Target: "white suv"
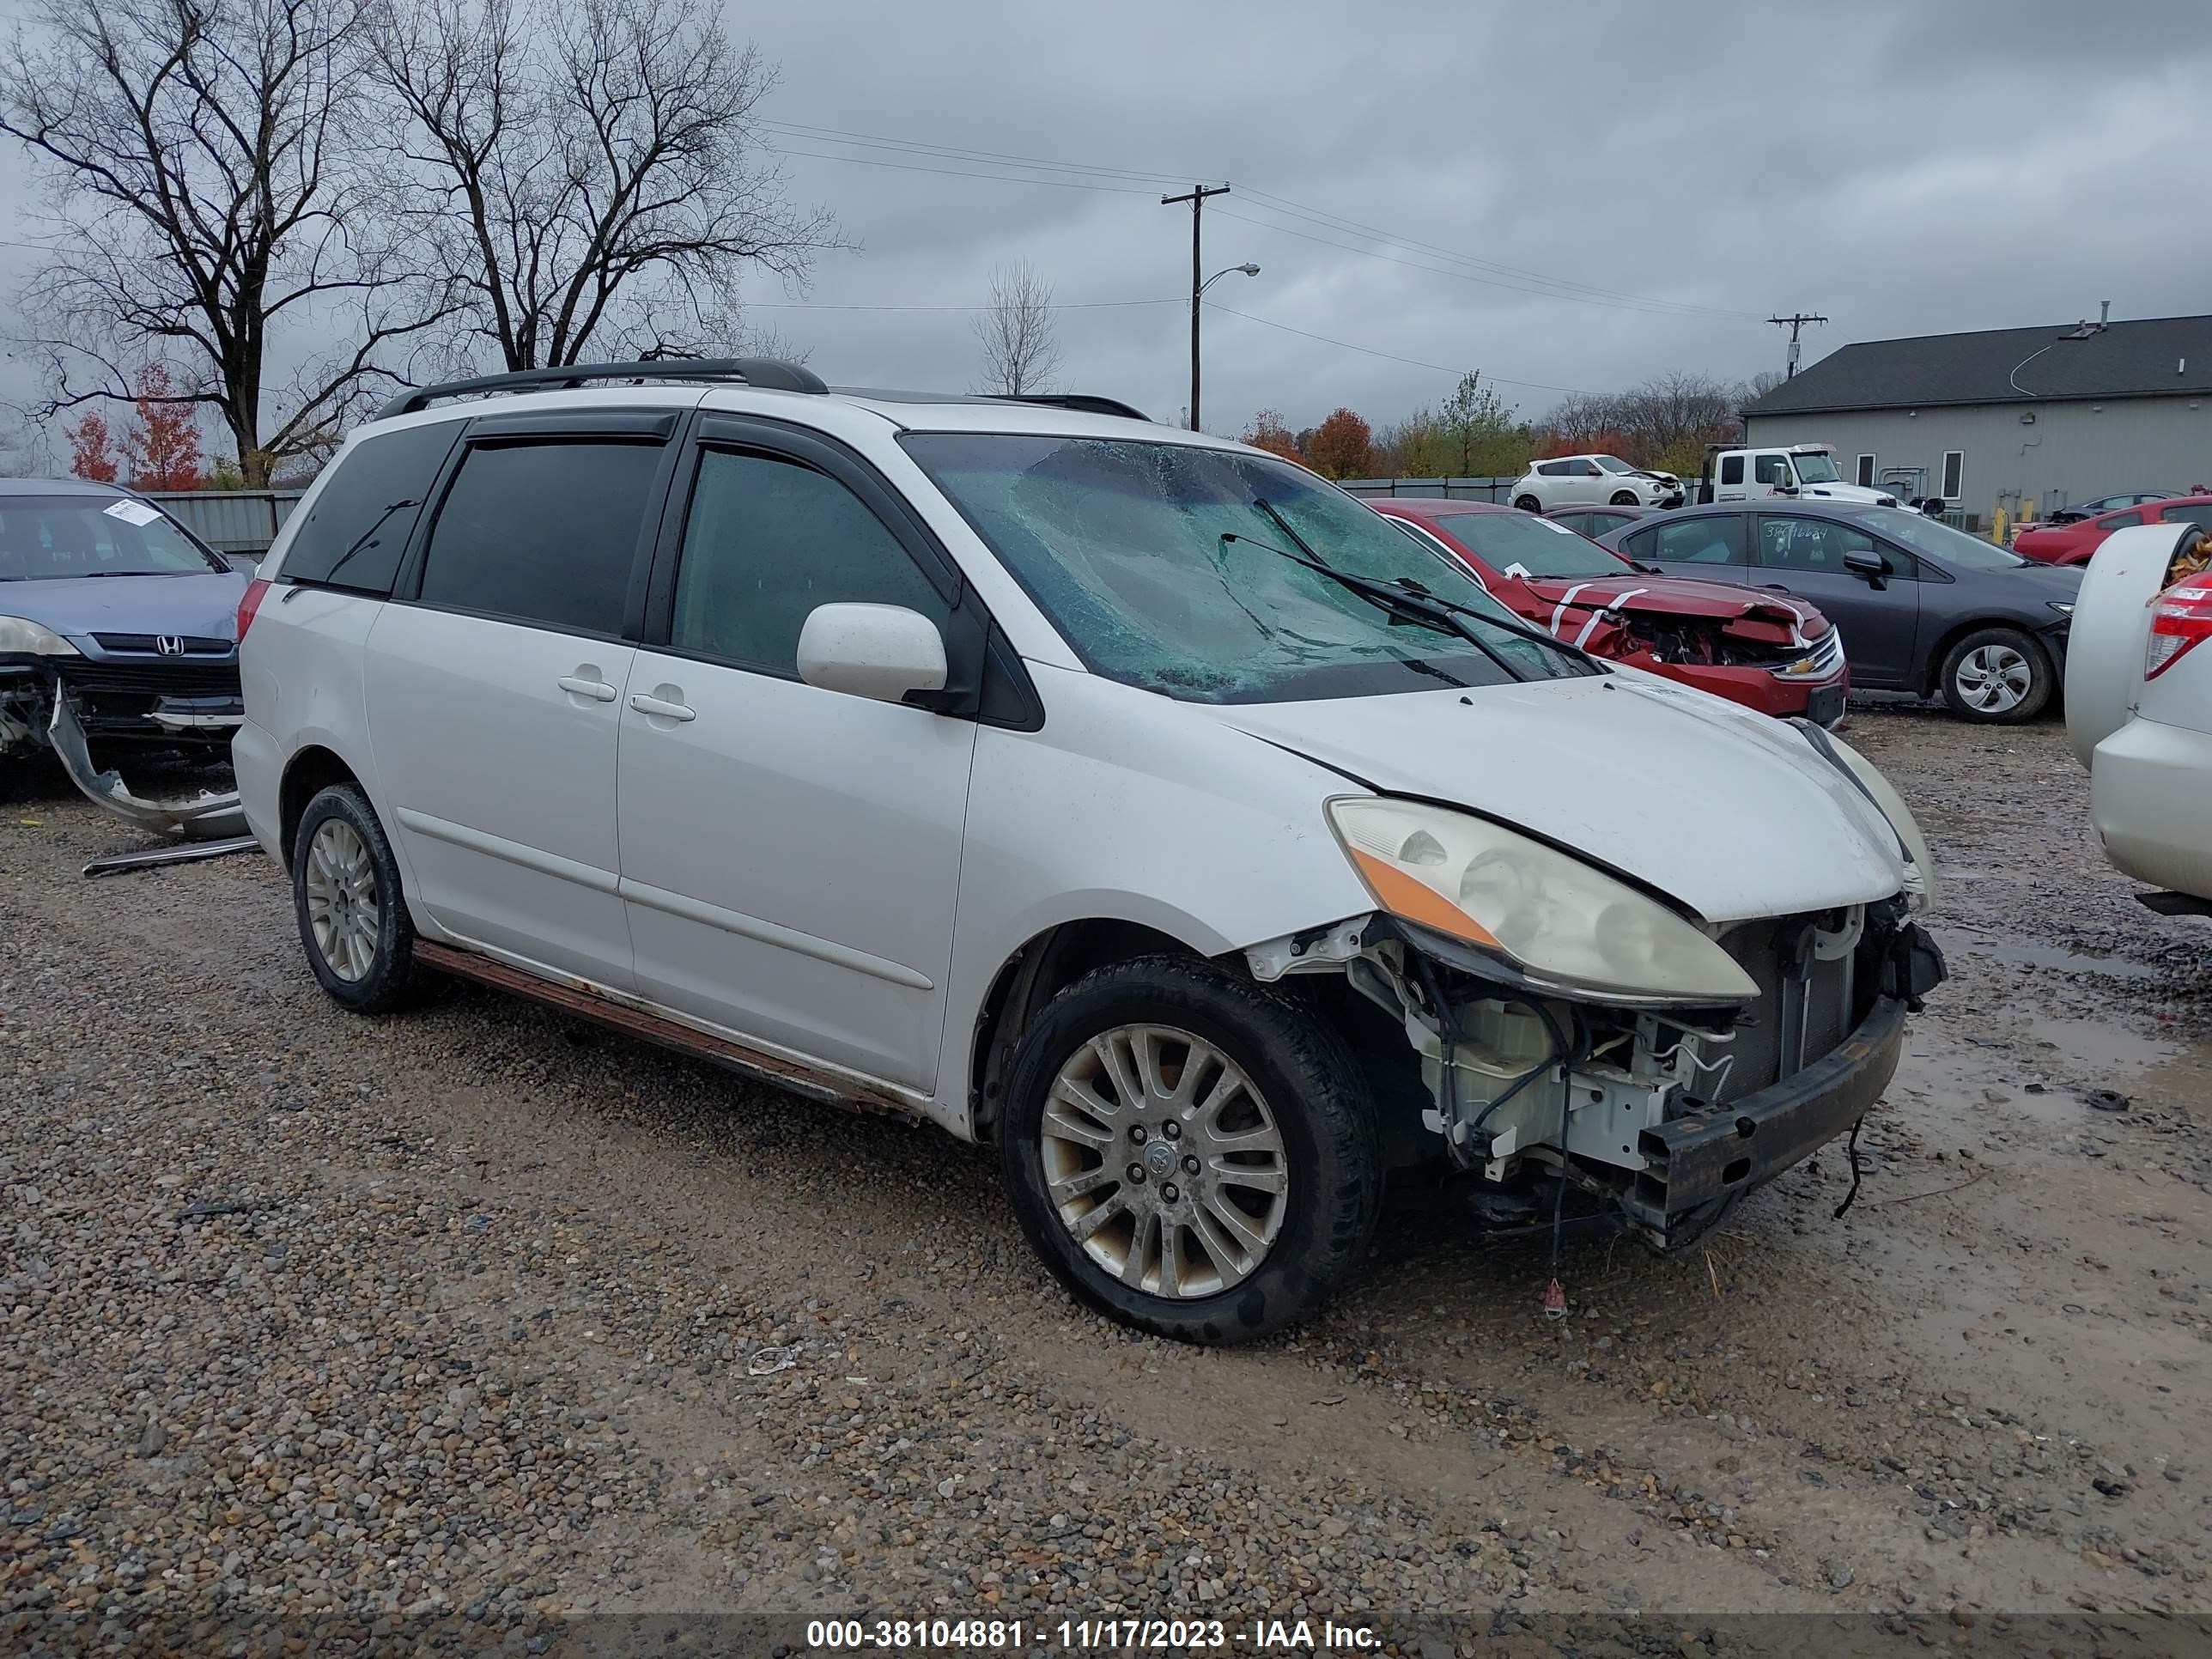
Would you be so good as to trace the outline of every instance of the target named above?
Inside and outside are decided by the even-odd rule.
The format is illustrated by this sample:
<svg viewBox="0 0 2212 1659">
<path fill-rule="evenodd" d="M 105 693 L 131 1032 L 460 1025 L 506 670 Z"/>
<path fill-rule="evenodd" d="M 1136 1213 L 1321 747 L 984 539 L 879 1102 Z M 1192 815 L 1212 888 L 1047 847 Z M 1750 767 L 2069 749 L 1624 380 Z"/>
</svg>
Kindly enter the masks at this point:
<svg viewBox="0 0 2212 1659">
<path fill-rule="evenodd" d="M 2091 770 L 2093 821 L 2114 867 L 2164 890 L 2140 896 L 2161 913 L 2212 915 L 2212 532 L 2169 523 L 2120 529 L 2099 544 L 2075 598 L 2067 656 L 2065 716 L 2074 753 Z"/>
<path fill-rule="evenodd" d="M 1683 505 L 1685 490 L 1676 475 L 1638 468 L 1622 459 L 1607 454 L 1589 454 L 1534 461 L 1512 489 L 1511 504 L 1534 514 L 1562 507 L 1604 505 L 1669 507 Z"/>
<path fill-rule="evenodd" d="M 1038 1252 L 1072 1291 L 1115 1317 L 1176 1338 L 1232 1341 L 1309 1314 L 1361 1258 L 1390 1176 L 1443 1170 L 1513 1209 L 1576 1193 L 1662 1249 L 1698 1237 L 1742 1194 L 1855 1123 L 1882 1091 L 1900 1053 L 1906 1007 L 1942 970 L 1908 910 L 1924 899 L 1928 856 L 1909 814 L 1872 769 L 1835 740 L 1589 658 L 1519 623 L 1449 562 L 1302 467 L 1085 398 L 1021 401 L 831 392 L 804 368 L 747 362 L 535 372 L 410 393 L 356 434 L 289 521 L 241 609 L 246 713 L 234 757 L 252 831 L 289 870 L 307 963 L 331 999 L 368 1014 L 397 1009 L 434 969 L 504 986 L 817 1097 L 916 1117 L 998 1146 L 1012 1205 Z"/>
</svg>

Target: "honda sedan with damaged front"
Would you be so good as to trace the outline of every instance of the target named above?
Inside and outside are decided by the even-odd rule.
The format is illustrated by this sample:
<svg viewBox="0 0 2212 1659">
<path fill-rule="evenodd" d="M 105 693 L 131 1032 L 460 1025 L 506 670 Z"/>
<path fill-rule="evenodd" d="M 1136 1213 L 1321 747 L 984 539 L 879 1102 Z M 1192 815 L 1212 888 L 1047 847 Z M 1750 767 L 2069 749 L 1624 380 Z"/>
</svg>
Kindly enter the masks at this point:
<svg viewBox="0 0 2212 1659">
<path fill-rule="evenodd" d="M 174 803 L 135 796 L 116 771 L 100 769 L 92 745 L 111 757 L 160 748 L 221 762 L 242 713 L 235 647 L 235 612 L 247 579 L 152 504 L 118 487 L 70 480 L 0 480 L 0 769 L 21 764 L 35 750 L 50 748 L 82 791 L 114 815 L 159 833 L 194 835 L 237 833 L 237 800 L 228 793 L 204 792 Z"/>
</svg>

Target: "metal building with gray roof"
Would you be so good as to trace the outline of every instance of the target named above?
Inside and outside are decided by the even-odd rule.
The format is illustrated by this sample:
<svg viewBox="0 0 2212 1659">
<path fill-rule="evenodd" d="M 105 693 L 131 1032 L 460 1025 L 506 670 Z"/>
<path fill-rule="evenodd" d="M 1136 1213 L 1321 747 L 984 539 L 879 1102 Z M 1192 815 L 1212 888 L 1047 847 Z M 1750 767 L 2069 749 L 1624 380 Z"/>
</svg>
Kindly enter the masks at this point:
<svg viewBox="0 0 2212 1659">
<path fill-rule="evenodd" d="M 1869 483 L 1894 483 L 1907 495 L 1941 495 L 1972 523 L 1985 524 L 1999 506 L 2016 520 L 2025 507 L 2039 518 L 2061 505 L 2130 490 L 2180 489 L 2212 480 L 2212 315 L 2136 320 L 2096 320 L 1850 343 L 1816 362 L 1745 407 L 1746 441 L 1753 446 L 1820 441 L 1833 444 L 1844 476 Z"/>
</svg>

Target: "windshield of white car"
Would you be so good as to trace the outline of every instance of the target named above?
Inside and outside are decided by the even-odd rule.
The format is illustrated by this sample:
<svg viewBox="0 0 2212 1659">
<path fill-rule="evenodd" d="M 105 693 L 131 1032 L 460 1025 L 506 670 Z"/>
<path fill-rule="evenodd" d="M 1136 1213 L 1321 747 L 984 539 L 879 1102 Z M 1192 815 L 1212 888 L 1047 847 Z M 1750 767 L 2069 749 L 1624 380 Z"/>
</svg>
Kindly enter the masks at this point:
<svg viewBox="0 0 2212 1659">
<path fill-rule="evenodd" d="M 1632 573 L 1624 559 L 1557 522 L 1521 512 L 1486 513 L 1468 512 L 1438 514 L 1431 522 L 1497 570 L 1540 578 L 1620 578 Z"/>
<path fill-rule="evenodd" d="M 1832 457 L 1826 453 L 1799 453 L 1793 458 L 1799 483 L 1808 484 L 1830 483 L 1840 481 L 1840 476 L 1834 465 Z"/>
<path fill-rule="evenodd" d="M 1094 673 L 1183 701 L 1218 703 L 1303 700 L 1486 686 L 1595 672 L 1586 659 L 1514 632 L 1515 619 L 1455 563 L 1420 546 L 1358 501 L 1290 464 L 1182 443 L 1012 434 L 907 433 L 900 441 Z M 1405 582 L 1475 614 L 1466 619 L 1495 654 L 1379 605 L 1275 550 L 1286 524 L 1321 563 L 1382 583 Z"/>
<path fill-rule="evenodd" d="M 2028 563 L 2027 560 L 1919 513 L 1899 507 L 1871 507 L 1854 516 L 1868 530 L 1938 559 L 1944 563 L 1972 569 L 2015 568 Z"/>
<path fill-rule="evenodd" d="M 1600 469 L 1608 473 L 1625 475 L 1637 473 L 1639 470 L 1620 459 L 1607 455 L 1591 457 Z"/>
<path fill-rule="evenodd" d="M 158 511 L 132 498 L 90 495 L 25 496 L 0 496 L 0 580 L 36 580 L 120 575 L 202 574 L 225 568 Z"/>
</svg>

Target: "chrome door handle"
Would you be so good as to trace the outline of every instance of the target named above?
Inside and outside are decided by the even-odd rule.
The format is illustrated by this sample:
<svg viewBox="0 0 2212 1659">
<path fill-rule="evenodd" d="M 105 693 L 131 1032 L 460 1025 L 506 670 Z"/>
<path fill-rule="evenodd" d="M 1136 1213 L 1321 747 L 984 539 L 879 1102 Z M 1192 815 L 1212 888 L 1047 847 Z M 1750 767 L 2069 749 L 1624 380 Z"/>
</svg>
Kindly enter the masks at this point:
<svg viewBox="0 0 2212 1659">
<path fill-rule="evenodd" d="M 651 717 L 667 720 L 680 723 L 690 721 L 696 718 L 695 710 L 685 704 L 641 693 L 630 695 L 629 703 L 633 709 Z"/>
<path fill-rule="evenodd" d="M 556 684 L 564 691 L 604 703 L 614 701 L 618 694 L 617 687 L 601 681 L 574 676 L 562 676 L 556 680 Z"/>
</svg>

